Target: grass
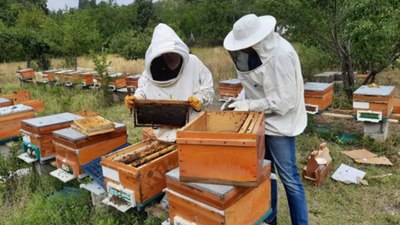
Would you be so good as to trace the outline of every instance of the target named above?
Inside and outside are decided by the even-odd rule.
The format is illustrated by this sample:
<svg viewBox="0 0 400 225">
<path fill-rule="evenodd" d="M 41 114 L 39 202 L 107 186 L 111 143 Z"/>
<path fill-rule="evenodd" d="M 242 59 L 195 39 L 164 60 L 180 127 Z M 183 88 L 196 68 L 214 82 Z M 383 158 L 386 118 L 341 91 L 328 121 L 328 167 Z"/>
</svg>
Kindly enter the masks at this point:
<svg viewBox="0 0 400 225">
<path fill-rule="evenodd" d="M 400 136 L 398 125 L 390 124 L 390 137 L 384 143 L 377 143 L 370 139 L 361 137 L 362 133 L 362 124 L 353 121 L 337 119 L 333 120 L 316 115 L 309 117 L 309 124 L 306 132 L 297 137 L 297 155 L 298 165 L 300 169 L 304 166 L 311 151 L 315 150 L 322 141 L 327 141 L 333 161 L 333 172 L 337 169 L 341 163 L 363 170 L 367 173 L 366 178 L 369 186 L 351 185 L 338 182 L 328 177 L 320 187 L 316 187 L 309 182 L 305 182 L 310 224 L 327 225 L 353 224 L 362 225 L 390 225 L 400 224 L 400 146 Z M 111 224 L 144 224 L 160 224 L 161 221 L 143 214 L 127 213 L 120 213 L 113 209 L 91 206 L 89 193 L 80 191 L 67 196 L 62 190 L 64 185 L 55 179 L 47 175 L 38 176 L 33 174 L 17 179 L 12 179 L 0 184 L 0 224 Z M 84 110 L 96 111 L 108 119 L 126 124 L 128 129 L 129 141 L 133 144 L 141 139 L 140 130 L 133 127 L 132 117 L 121 101 L 105 105 L 100 94 L 94 91 L 56 87 L 34 86 L 30 85 L 20 86 L 15 76 L 15 70 L 24 67 L 25 63 L 16 63 L 0 64 L 0 86 L 2 94 L 21 89 L 30 90 L 32 97 L 44 99 L 46 111 L 39 115 L 48 115 L 67 111 L 72 112 Z M 201 48 L 191 49 L 205 64 L 212 71 L 216 89 L 218 81 L 235 77 L 235 72 L 228 55 L 222 48 L 205 49 Z M 393 162 L 394 166 L 380 166 L 356 164 L 340 151 L 365 148 L 380 155 L 385 155 Z M 109 56 L 111 63 L 110 71 L 121 71 L 129 73 L 140 73 L 143 67 L 143 61 L 128 61 L 115 56 Z M 0 155 L 0 176 L 10 172 L 27 166 L 15 158 L 16 150 L 8 156 Z M 289 212 L 283 185 L 279 184 L 279 211 L 278 218 L 279 224 L 285 225 L 290 224 Z M 378 76 L 377 83 L 383 85 L 400 85 L 400 70 L 389 70 Z M 335 95 L 335 108 L 349 108 L 349 101 L 340 95 Z M 360 136 L 351 142 L 344 143 L 339 138 L 342 133 L 348 133 Z M 81 57 L 78 62 L 80 68 L 91 68 L 92 64 L 88 58 Z M 55 69 L 62 67 L 62 60 L 54 59 L 53 64 Z M 389 174 L 393 175 L 382 178 L 370 178 L 376 175 Z M 74 182 L 68 186 L 77 187 L 79 183 Z M 19 149 L 20 143 L 16 143 L 15 149 Z"/>
</svg>

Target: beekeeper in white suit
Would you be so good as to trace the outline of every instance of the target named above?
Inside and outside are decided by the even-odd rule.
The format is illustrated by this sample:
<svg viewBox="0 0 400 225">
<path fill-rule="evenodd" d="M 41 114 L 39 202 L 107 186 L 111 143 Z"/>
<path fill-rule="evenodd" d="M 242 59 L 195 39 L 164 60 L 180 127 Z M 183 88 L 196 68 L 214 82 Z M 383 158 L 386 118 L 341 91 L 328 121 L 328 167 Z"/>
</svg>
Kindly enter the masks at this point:
<svg viewBox="0 0 400 225">
<path fill-rule="evenodd" d="M 212 103 L 214 96 L 213 81 L 211 72 L 200 60 L 197 56 L 190 54 L 187 46 L 168 25 L 161 23 L 155 27 L 153 34 L 151 43 L 146 52 L 145 57 L 145 68 L 142 76 L 139 80 L 138 88 L 133 96 L 125 96 L 125 103 L 128 108 L 132 109 L 135 99 L 172 100 L 188 100 L 190 105 L 194 108 L 188 119 L 193 119 L 197 113 L 195 111 L 200 111 L 203 106 Z M 176 128 L 161 127 L 153 130 L 158 139 L 172 142 L 176 140 Z"/>
<path fill-rule="evenodd" d="M 277 171 L 286 191 L 292 224 L 301 225 L 308 224 L 308 213 L 304 188 L 296 164 L 295 136 L 301 134 L 307 125 L 307 118 L 304 101 L 304 89 L 299 57 L 291 44 L 274 31 L 276 23 L 275 18 L 271 16 L 257 16 L 253 14 L 242 16 L 233 26 L 233 30 L 225 37 L 224 46 L 229 52 L 235 65 L 238 77 L 243 85 L 245 94 L 245 100 L 237 101 L 227 106 L 235 110 L 248 111 L 265 111 L 265 134 L 266 158 L 272 161 L 273 172 Z M 273 212 L 265 221 L 270 224 L 277 224 L 276 218 L 277 212 L 277 182 L 272 175 L 271 201 Z"/>
</svg>

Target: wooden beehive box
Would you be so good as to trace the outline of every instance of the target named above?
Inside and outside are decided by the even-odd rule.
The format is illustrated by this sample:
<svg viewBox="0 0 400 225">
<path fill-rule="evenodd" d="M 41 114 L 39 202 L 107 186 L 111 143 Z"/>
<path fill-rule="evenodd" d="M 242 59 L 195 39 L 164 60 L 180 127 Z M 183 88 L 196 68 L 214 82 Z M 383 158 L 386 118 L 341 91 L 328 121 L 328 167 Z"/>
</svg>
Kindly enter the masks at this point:
<svg viewBox="0 0 400 225">
<path fill-rule="evenodd" d="M 82 80 L 80 75 L 81 71 L 73 71 L 66 73 L 64 76 L 64 83 L 68 86 L 72 86 L 78 84 L 80 84 Z"/>
<path fill-rule="evenodd" d="M 21 123 L 21 132 L 23 135 L 24 140 L 23 144 L 25 152 L 18 157 L 22 159 L 27 162 L 32 162 L 38 160 L 43 161 L 54 158 L 56 153 L 55 148 L 53 142 L 53 138 L 52 131 L 63 129 L 68 127 L 72 124 L 74 120 L 84 118 L 80 116 L 70 113 L 62 113 L 30 119 L 24 120 Z M 34 157 L 34 160 L 31 159 Z"/>
<path fill-rule="evenodd" d="M 165 174 L 178 166 L 178 155 L 175 144 L 164 142 L 156 141 L 148 139 L 110 154 L 102 158 L 101 163 L 103 171 L 105 185 L 108 190 L 108 198 L 102 202 L 114 206 L 122 212 L 134 207 L 140 208 L 148 204 L 155 198 L 162 194 L 162 190 L 166 187 Z M 124 204 L 117 204 L 121 199 Z"/>
<path fill-rule="evenodd" d="M 126 126 L 123 124 L 115 123 L 115 130 L 112 132 L 105 133 L 92 136 L 88 136 L 74 129 L 69 128 L 53 131 L 53 140 L 56 152 L 56 163 L 58 169 L 50 173 L 54 176 L 65 182 L 67 182 L 75 178 L 80 178 L 84 176 L 84 172 L 81 167 L 100 157 L 101 157 L 109 153 L 115 149 L 127 143 L 127 133 Z"/>
<path fill-rule="evenodd" d="M 23 101 L 20 103 L 28 106 L 29 106 L 33 108 L 35 112 L 43 112 L 44 110 L 44 101 L 42 100 L 37 99 L 33 99 L 31 100 Z"/>
<path fill-rule="evenodd" d="M 164 100 L 149 100 L 134 100 L 134 123 L 136 127 L 155 127 L 159 126 L 180 127 L 184 126 L 188 122 L 189 118 L 189 105 L 188 101 Z"/>
<path fill-rule="evenodd" d="M 13 104 L 11 100 L 5 98 L 1 98 L 0 96 L 0 107 L 12 106 L 11 105 Z"/>
<path fill-rule="evenodd" d="M 1 107 L 0 110 L 0 141 L 6 139 L 16 136 L 20 135 L 21 123 L 21 121 L 27 119 L 36 117 L 33 108 L 31 107 L 20 104 L 16 105 Z"/>
<path fill-rule="evenodd" d="M 138 87 L 138 81 L 142 75 L 141 74 L 138 74 L 134 75 L 130 75 L 126 77 L 126 83 L 127 87 L 136 88 Z"/>
<path fill-rule="evenodd" d="M 25 69 L 17 70 L 17 74 L 16 72 L 17 77 L 18 77 L 22 80 L 31 79 L 35 78 L 35 71 L 32 69 L 29 68 Z"/>
<path fill-rule="evenodd" d="M 257 186 L 260 180 L 263 159 L 265 150 L 264 135 L 264 112 L 217 111 L 207 111 L 202 113 L 177 132 L 177 142 L 179 150 L 179 162 L 181 181 L 187 181 L 244 186 Z"/>
<path fill-rule="evenodd" d="M 84 72 L 80 73 L 80 74 L 83 87 L 84 86 L 90 86 L 94 84 L 94 77 L 97 72 Z"/>
<path fill-rule="evenodd" d="M 219 86 L 218 89 L 221 97 L 237 97 L 240 92 L 241 92 L 243 88 L 239 79 L 230 79 L 228 80 L 224 80 L 219 82 Z"/>
<path fill-rule="evenodd" d="M 109 76 L 111 80 L 109 84 L 110 88 L 115 90 L 118 89 L 123 88 L 127 86 L 126 79 L 126 75 L 123 73 L 117 72 L 119 73 L 112 73 L 107 76 Z"/>
<path fill-rule="evenodd" d="M 13 91 L 13 93 L 11 94 L 4 95 L 0 96 L 0 98 L 4 98 L 10 100 L 12 104 L 22 104 L 22 102 L 30 100 L 30 92 L 28 91 L 18 90 L 20 91 Z"/>
<path fill-rule="evenodd" d="M 304 95 L 305 99 L 306 109 L 308 113 L 313 114 L 320 112 L 328 108 L 333 102 L 333 83 L 323 83 L 311 82 L 307 82 L 304 86 Z"/>
<path fill-rule="evenodd" d="M 74 71 L 72 70 L 61 70 L 56 72 L 55 73 L 55 78 L 57 82 L 61 84 L 65 84 L 66 80 L 67 82 L 69 77 L 67 74 Z"/>
<path fill-rule="evenodd" d="M 173 170 L 167 173 L 167 187 L 166 192 L 168 196 L 170 220 L 171 224 L 180 224 L 179 221 L 183 224 L 210 225 L 257 224 L 261 223 L 271 212 L 270 207 L 270 162 L 266 160 L 263 163 L 262 175 L 260 180 L 260 184 L 256 187 L 241 187 L 225 185 L 208 184 L 189 182 L 181 182 L 179 168 Z"/>
<path fill-rule="evenodd" d="M 362 85 L 361 87 L 356 90 L 353 94 L 353 113 L 357 118 L 357 120 L 362 121 L 378 122 L 389 117 L 392 113 L 395 102 L 395 97 L 397 93 L 397 90 L 395 86 L 384 86 L 370 87 L 366 85 Z"/>
<path fill-rule="evenodd" d="M 43 79 L 45 79 L 49 82 L 54 82 L 56 80 L 55 75 L 56 71 L 57 72 L 61 70 L 53 69 L 55 70 L 50 70 L 42 71 L 42 75 Z"/>
<path fill-rule="evenodd" d="M 317 186 L 320 186 L 321 184 L 328 175 L 332 168 L 332 160 L 329 153 L 329 149 L 326 147 L 326 143 L 322 143 L 319 147 L 319 150 L 315 151 L 312 152 L 308 160 L 306 165 L 303 169 L 303 178 L 304 180 L 308 180 L 312 182 Z"/>
</svg>

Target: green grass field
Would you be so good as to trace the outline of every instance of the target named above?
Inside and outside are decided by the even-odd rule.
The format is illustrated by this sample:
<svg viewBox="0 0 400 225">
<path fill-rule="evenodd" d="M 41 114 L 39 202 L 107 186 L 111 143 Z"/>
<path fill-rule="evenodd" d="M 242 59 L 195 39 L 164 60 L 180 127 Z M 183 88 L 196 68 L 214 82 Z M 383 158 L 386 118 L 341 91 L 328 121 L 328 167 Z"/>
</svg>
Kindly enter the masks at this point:
<svg viewBox="0 0 400 225">
<path fill-rule="evenodd" d="M 340 183 L 328 177 L 322 185 L 317 187 L 306 181 L 305 186 L 309 211 L 310 224 L 327 225 L 353 224 L 366 225 L 393 225 L 400 224 L 400 139 L 399 126 L 395 124 L 390 124 L 390 135 L 384 143 L 377 143 L 367 138 L 362 138 L 362 124 L 352 121 L 340 119 L 328 119 L 318 115 L 309 117 L 309 124 L 306 131 L 297 138 L 297 157 L 299 170 L 304 167 L 310 153 L 318 148 L 319 144 L 323 141 L 327 142 L 333 162 L 333 172 L 343 163 L 367 172 L 365 179 L 369 182 L 368 186 Z M 143 213 L 130 212 L 123 214 L 111 208 L 91 206 L 90 193 L 77 189 L 80 184 L 76 181 L 66 184 L 70 188 L 62 189 L 64 185 L 59 181 L 45 174 L 39 176 L 36 172 L 22 178 L 12 179 L 0 183 L 0 224 L 72 224 L 160 224 L 160 221 Z M 39 98 L 45 100 L 45 111 L 38 116 L 57 113 L 86 110 L 97 111 L 102 116 L 116 122 L 121 122 L 127 125 L 130 143 L 134 143 L 141 140 L 140 130 L 133 126 L 132 117 L 124 106 L 122 102 L 115 102 L 108 106 L 104 106 L 101 95 L 94 90 L 81 90 L 76 88 L 51 87 L 28 85 L 20 86 L 15 76 L 15 72 L 19 63 L 0 65 L 0 86 L 2 94 L 22 89 L 29 90 L 32 98 Z M 201 58 L 213 73 L 215 82 L 234 77 L 234 72 L 227 55 L 220 47 L 215 49 L 194 49 L 194 53 Z M 379 155 L 387 156 L 394 165 L 390 166 L 358 165 L 340 151 L 365 148 Z M 0 175 L 29 166 L 16 158 L 21 143 L 16 142 L 8 156 L 0 155 Z M 290 224 L 289 212 L 283 187 L 280 183 L 279 190 L 279 207 L 278 222 L 282 225 Z M 390 70 L 381 75 L 378 80 L 379 84 L 393 85 L 400 86 L 399 70 Z M 121 63 L 120 59 L 112 58 L 112 68 L 125 72 L 136 72 L 141 66 L 129 61 Z M 357 137 L 348 143 L 340 139 L 340 135 L 349 133 Z M 80 67 L 90 67 L 89 62 L 82 59 Z M 392 173 L 393 175 L 381 178 L 370 178 L 374 176 Z M 337 101 L 343 97 L 335 96 Z M 123 68 L 117 64 L 124 64 Z M 131 64 L 136 66 L 130 69 Z"/>
</svg>

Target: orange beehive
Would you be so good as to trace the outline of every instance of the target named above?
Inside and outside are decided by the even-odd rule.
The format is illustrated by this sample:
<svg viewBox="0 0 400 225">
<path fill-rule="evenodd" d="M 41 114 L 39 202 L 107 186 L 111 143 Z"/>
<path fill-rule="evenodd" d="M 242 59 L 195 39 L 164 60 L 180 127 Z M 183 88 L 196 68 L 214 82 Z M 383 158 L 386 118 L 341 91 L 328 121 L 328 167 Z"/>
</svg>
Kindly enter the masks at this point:
<svg viewBox="0 0 400 225">
<path fill-rule="evenodd" d="M 12 105 L 12 101 L 8 99 L 4 98 L 1 98 L 0 96 L 0 107 L 12 106 L 10 105 Z"/>
<path fill-rule="evenodd" d="M 127 143 L 127 138 L 126 125 L 115 123 L 115 130 L 111 132 L 90 136 L 71 128 L 67 128 L 59 130 L 53 131 L 53 140 L 56 152 L 56 162 L 58 170 L 53 171 L 51 174 L 66 182 L 67 180 L 63 180 L 66 176 L 70 178 L 80 178 L 84 173 L 82 166 L 102 156 Z"/>
<path fill-rule="evenodd" d="M 396 101 L 395 97 L 397 93 L 397 90 L 395 86 L 384 86 L 370 87 L 366 85 L 361 85 L 353 94 L 353 114 L 356 115 L 359 121 L 368 121 L 377 122 L 383 119 L 390 117 L 394 107 Z"/>
<path fill-rule="evenodd" d="M 0 109 L 0 141 L 16 136 L 20 135 L 21 123 L 21 121 L 25 119 L 34 118 L 35 114 L 33 108 L 20 104 L 15 105 L 2 107 Z"/>
<path fill-rule="evenodd" d="M 64 82 L 67 86 L 72 86 L 81 83 L 82 79 L 81 78 L 81 74 L 80 76 L 81 71 L 73 71 L 66 73 L 62 78 Z"/>
<path fill-rule="evenodd" d="M 126 77 L 126 83 L 127 87 L 137 88 L 138 86 L 138 81 L 142 75 L 141 74 L 138 74 L 134 75 L 130 75 Z"/>
<path fill-rule="evenodd" d="M 307 82 L 304 86 L 304 93 L 306 108 L 308 113 L 314 114 L 324 110 L 328 108 L 333 102 L 333 83 L 323 83 L 311 82 Z"/>
<path fill-rule="evenodd" d="M 102 158 L 101 163 L 103 169 L 104 181 L 108 191 L 108 198 L 102 202 L 113 206 L 122 211 L 125 211 L 132 207 L 140 208 L 146 205 L 162 193 L 162 191 L 166 186 L 165 173 L 177 167 L 178 165 L 178 155 L 175 144 L 165 142 L 155 141 L 148 139 L 110 154 Z M 126 204 L 117 204 L 122 201 Z"/>
<path fill-rule="evenodd" d="M 29 106 L 33 108 L 35 112 L 43 112 L 44 110 L 44 102 L 43 100 L 33 99 L 31 100 L 29 100 L 21 102 L 21 104 L 23 104 Z"/>
<path fill-rule="evenodd" d="M 80 73 L 80 74 L 83 87 L 84 86 L 90 86 L 94 84 L 94 77 L 96 73 L 97 75 L 97 72 L 84 72 Z"/>
<path fill-rule="evenodd" d="M 107 76 L 109 76 L 111 80 L 109 84 L 110 87 L 115 90 L 118 89 L 123 88 L 127 86 L 126 79 L 126 77 L 124 73 L 112 73 Z"/>
<path fill-rule="evenodd" d="M 17 70 L 17 74 L 16 72 L 17 77 L 18 77 L 23 80 L 27 79 L 31 79 L 35 78 L 35 71 L 32 69 L 29 68 L 25 69 Z"/>
<path fill-rule="evenodd" d="M 56 72 L 55 73 L 55 78 L 57 82 L 61 84 L 65 84 L 66 81 L 68 81 L 69 77 L 67 74 L 71 72 L 73 72 L 73 70 L 61 70 Z"/>
<path fill-rule="evenodd" d="M 217 111 L 202 112 L 193 120 L 177 131 L 177 142 L 179 150 L 179 162 L 181 181 L 187 181 L 244 186 L 256 186 L 260 180 L 262 165 L 265 150 L 264 135 L 264 112 Z"/>
<path fill-rule="evenodd" d="M 56 69 L 54 70 L 50 70 L 42 71 L 42 75 L 43 79 L 47 80 L 49 82 L 54 82 L 56 80 L 55 75 L 56 72 L 61 71 Z"/>
<path fill-rule="evenodd" d="M 166 191 L 169 203 L 169 212 L 171 224 L 219 225 L 254 224 L 260 224 L 270 213 L 270 162 L 266 160 L 263 163 L 262 175 L 260 180 L 260 184 L 256 187 L 242 187 L 223 185 L 197 183 L 191 182 L 187 183 L 180 180 L 179 168 L 173 170 L 167 173 L 167 187 Z"/>
<path fill-rule="evenodd" d="M 30 149 L 35 149 L 34 153 L 37 160 L 44 161 L 55 157 L 55 150 L 53 142 L 53 138 L 52 131 L 59 130 L 68 127 L 72 124 L 74 120 L 84 118 L 80 116 L 70 113 L 62 113 L 30 119 L 24 120 L 21 123 L 21 130 L 22 134 L 26 137 L 23 144 L 26 152 Z M 22 153 L 20 158 L 26 157 L 26 153 Z"/>
<path fill-rule="evenodd" d="M 219 82 L 219 92 L 221 97 L 237 97 L 240 92 L 241 92 L 243 88 L 239 79 L 231 79 L 227 80 L 224 80 Z"/>
<path fill-rule="evenodd" d="M 19 91 L 13 91 L 13 93 L 11 94 L 4 95 L 0 96 L 0 98 L 4 98 L 10 100 L 12 104 L 19 104 L 25 101 L 31 100 L 30 99 L 30 92 L 28 91 L 21 90 Z"/>
</svg>

